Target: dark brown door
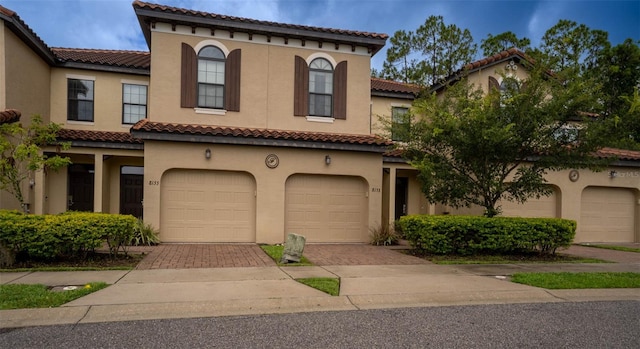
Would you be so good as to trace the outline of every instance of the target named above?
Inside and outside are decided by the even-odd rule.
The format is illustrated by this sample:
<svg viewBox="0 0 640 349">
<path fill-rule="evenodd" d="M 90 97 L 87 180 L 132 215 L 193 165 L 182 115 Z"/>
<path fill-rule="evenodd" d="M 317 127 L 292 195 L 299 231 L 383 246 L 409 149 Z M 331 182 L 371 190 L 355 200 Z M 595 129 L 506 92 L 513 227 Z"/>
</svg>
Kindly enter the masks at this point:
<svg viewBox="0 0 640 349">
<path fill-rule="evenodd" d="M 74 211 L 86 211 L 93 212 L 94 208 L 94 165 L 78 164 L 74 164 L 69 167 L 68 174 L 68 192 L 67 209 Z"/>
<path fill-rule="evenodd" d="M 143 196 L 143 175 L 133 174 L 121 174 L 120 181 L 120 214 L 130 214 L 141 219 L 143 215 L 143 208 L 142 204 Z"/>
<path fill-rule="evenodd" d="M 408 186 L 408 178 L 404 177 L 397 177 L 396 180 L 395 203 L 395 220 L 399 219 L 402 216 L 407 215 L 407 208 Z"/>
</svg>

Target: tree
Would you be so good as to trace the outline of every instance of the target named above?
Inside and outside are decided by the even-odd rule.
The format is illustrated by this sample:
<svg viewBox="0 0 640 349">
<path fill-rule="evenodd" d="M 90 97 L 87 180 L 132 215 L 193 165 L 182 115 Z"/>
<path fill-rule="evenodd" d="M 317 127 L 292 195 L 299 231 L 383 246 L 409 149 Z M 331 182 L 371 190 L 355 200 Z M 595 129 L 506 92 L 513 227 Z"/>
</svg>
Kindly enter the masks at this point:
<svg viewBox="0 0 640 349">
<path fill-rule="evenodd" d="M 481 48 L 485 57 L 488 57 L 511 48 L 516 48 L 524 52 L 528 51 L 530 48 L 530 41 L 527 37 L 521 38 L 517 38 L 516 34 L 510 31 L 509 31 L 493 36 L 492 34 L 488 34 L 487 38 L 481 40 Z"/>
<path fill-rule="evenodd" d="M 431 16 L 414 32 L 397 31 L 391 39 L 391 46 L 387 51 L 387 58 L 383 65 L 382 74 L 384 78 L 425 86 L 430 86 L 455 72 L 464 64 L 472 60 L 476 52 L 476 46 L 468 29 L 463 30 L 452 24 L 446 26 L 442 16 Z"/>
<path fill-rule="evenodd" d="M 524 203 L 528 198 L 550 195 L 544 176 L 548 170 L 589 167 L 596 170 L 602 163 L 589 155 L 600 146 L 600 140 L 590 129 L 597 119 L 584 118 L 579 128 L 572 125 L 581 112 L 596 103 L 586 91 L 598 87 L 589 80 L 573 79 L 566 83 L 550 76 L 542 67 L 530 67 L 530 76 L 525 82 L 505 75 L 502 90 L 494 89 L 487 93 L 470 83 L 464 76 L 454 84 L 446 85 L 440 94 L 433 93 L 415 101 L 408 142 L 403 146 L 405 158 L 418 170 L 423 192 L 430 201 L 457 207 L 476 205 L 484 207 L 486 216 L 495 216 L 501 212 L 498 204 L 501 199 Z"/>
<path fill-rule="evenodd" d="M 40 115 L 34 115 L 29 126 L 25 128 L 19 123 L 9 123 L 0 125 L 0 167 L 0 190 L 5 190 L 14 196 L 20 203 L 26 212 L 24 196 L 22 190 L 23 184 L 29 177 L 33 171 L 42 170 L 50 170 L 55 171 L 71 163 L 69 157 L 49 156 L 41 151 L 43 146 L 56 143 L 56 134 L 61 127 L 55 123 L 44 124 Z M 69 149 L 69 144 L 65 143 L 60 145 L 64 150 Z"/>
</svg>

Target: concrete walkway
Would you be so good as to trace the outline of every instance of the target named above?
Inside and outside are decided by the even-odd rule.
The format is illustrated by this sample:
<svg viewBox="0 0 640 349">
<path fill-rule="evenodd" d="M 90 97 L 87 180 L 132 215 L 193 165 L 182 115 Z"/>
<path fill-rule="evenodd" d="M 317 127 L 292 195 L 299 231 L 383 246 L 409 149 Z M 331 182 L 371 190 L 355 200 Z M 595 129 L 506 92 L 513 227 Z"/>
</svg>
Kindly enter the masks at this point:
<svg viewBox="0 0 640 349">
<path fill-rule="evenodd" d="M 640 271 L 640 262 L 597 264 L 567 264 L 465 265 L 447 266 L 428 263 L 400 265 L 333 265 L 302 267 L 282 267 L 272 266 L 250 267 L 133 270 L 129 271 L 104 271 L 0 273 L 0 284 L 18 283 L 29 284 L 38 283 L 53 286 L 79 285 L 102 280 L 112 285 L 58 308 L 7 310 L 0 311 L 0 328 L 119 321 L 301 312 L 350 310 L 425 306 L 613 300 L 640 300 L 640 289 L 562 290 L 547 290 L 513 283 L 503 276 L 519 271 Z M 340 296 L 333 297 L 294 281 L 301 277 L 338 277 L 341 281 Z"/>
</svg>

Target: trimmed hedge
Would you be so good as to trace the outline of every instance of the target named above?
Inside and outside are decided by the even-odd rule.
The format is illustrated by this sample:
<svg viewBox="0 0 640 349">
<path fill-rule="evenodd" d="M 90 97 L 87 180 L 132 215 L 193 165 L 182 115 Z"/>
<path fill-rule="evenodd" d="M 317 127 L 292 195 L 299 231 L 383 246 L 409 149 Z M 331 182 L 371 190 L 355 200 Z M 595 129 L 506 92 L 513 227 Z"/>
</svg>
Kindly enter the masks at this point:
<svg viewBox="0 0 640 349">
<path fill-rule="evenodd" d="M 487 217 L 475 216 L 444 216 L 414 215 L 401 217 L 399 223 L 405 237 L 414 247 L 420 251 L 435 254 L 457 254 L 462 255 L 485 254 L 508 254 L 526 252 L 555 253 L 557 248 L 569 246 L 575 237 L 576 221 L 554 218 Z"/>
<path fill-rule="evenodd" d="M 49 260 L 59 257 L 86 257 L 88 253 L 107 243 L 111 254 L 115 254 L 128 243 L 132 240 L 136 223 L 136 218 L 130 215 L 121 215 L 100 213 L 70 212 L 54 215 L 26 215 L 16 211 L 0 210 L 0 243 L 10 249 L 18 255 L 22 255 L 28 258 Z"/>
</svg>

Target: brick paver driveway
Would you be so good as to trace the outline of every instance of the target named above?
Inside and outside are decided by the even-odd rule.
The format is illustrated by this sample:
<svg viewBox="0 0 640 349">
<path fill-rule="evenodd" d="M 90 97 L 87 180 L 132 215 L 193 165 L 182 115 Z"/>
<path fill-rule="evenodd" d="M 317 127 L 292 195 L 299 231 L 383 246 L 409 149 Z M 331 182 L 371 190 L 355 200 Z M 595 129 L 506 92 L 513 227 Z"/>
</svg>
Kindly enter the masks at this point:
<svg viewBox="0 0 640 349">
<path fill-rule="evenodd" d="M 152 248 L 148 255 L 138 264 L 137 269 L 173 269 L 196 268 L 247 267 L 255 267 L 276 266 L 275 262 L 261 250 L 257 244 L 161 244 Z M 425 260 L 383 247 L 360 244 L 307 244 L 303 254 L 315 265 L 401 265 L 430 263 Z"/>
</svg>

